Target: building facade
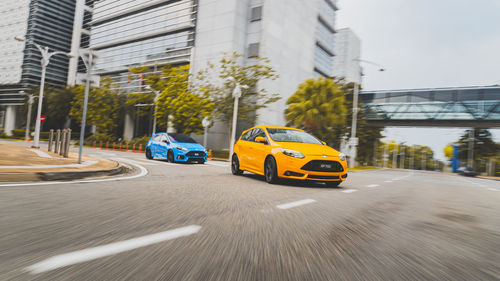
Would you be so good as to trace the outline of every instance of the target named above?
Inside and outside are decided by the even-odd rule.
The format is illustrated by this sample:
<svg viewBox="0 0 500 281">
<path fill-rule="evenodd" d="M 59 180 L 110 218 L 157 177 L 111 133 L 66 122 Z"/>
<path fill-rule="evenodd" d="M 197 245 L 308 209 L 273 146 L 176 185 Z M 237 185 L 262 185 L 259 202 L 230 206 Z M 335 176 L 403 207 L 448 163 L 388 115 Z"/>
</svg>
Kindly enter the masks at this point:
<svg viewBox="0 0 500 281">
<path fill-rule="evenodd" d="M 2 61 L 0 68 L 0 127 L 7 135 L 11 134 L 12 129 L 22 126 L 19 114 L 25 99 L 20 93 L 31 87 L 39 86 L 41 77 L 41 54 L 33 43 L 48 47 L 51 52 L 56 51 L 70 52 L 75 4 L 73 0 L 60 0 L 56 1 L 46 0 L 2 0 L 0 7 L 0 57 Z M 68 66 L 68 57 L 57 55 L 52 57 L 46 71 L 46 80 L 47 85 L 62 86 L 66 85 Z M 17 42 L 14 37 L 24 37 L 24 42 Z"/>
<path fill-rule="evenodd" d="M 338 77 L 343 77 L 348 82 L 354 82 L 358 84 L 361 84 L 362 69 L 360 63 L 357 59 L 359 60 L 361 56 L 361 41 L 351 29 L 347 28 L 337 29 L 335 37 L 335 57 L 333 67 L 334 69 L 333 76 Z"/>
<path fill-rule="evenodd" d="M 285 125 L 284 112 L 287 100 L 296 90 L 298 85 L 306 79 L 322 76 L 329 77 L 333 75 L 333 65 L 336 4 L 334 0 L 202 0 L 96 0 L 86 4 L 91 13 L 83 15 L 82 0 L 78 0 L 75 27 L 86 20 L 82 25 L 84 32 L 75 32 L 73 47 L 87 45 L 98 52 L 99 58 L 93 73 L 112 77 L 123 92 L 137 92 L 146 91 L 143 82 L 144 77 L 159 70 L 166 64 L 177 65 L 189 64 L 191 71 L 195 73 L 204 68 L 210 63 L 216 63 L 227 53 L 237 52 L 244 55 L 239 62 L 243 65 L 249 65 L 255 62 L 254 56 L 268 57 L 272 66 L 281 76 L 275 81 L 263 81 L 258 85 L 273 93 L 278 93 L 282 99 L 258 113 L 257 123 L 265 125 Z M 210 129 L 209 146 L 218 149 L 228 147 L 227 124 L 216 124 Z M 133 115 L 127 115 L 125 122 L 124 138 L 129 139 L 141 133 L 135 124 Z M 75 84 L 76 72 L 86 72 L 82 64 L 73 58 L 68 77 L 68 84 Z M 151 69 L 145 73 L 130 73 L 128 69 L 140 66 L 147 66 Z M 238 133 L 247 128 L 239 127 Z M 85 34 L 91 35 L 85 38 Z"/>
</svg>

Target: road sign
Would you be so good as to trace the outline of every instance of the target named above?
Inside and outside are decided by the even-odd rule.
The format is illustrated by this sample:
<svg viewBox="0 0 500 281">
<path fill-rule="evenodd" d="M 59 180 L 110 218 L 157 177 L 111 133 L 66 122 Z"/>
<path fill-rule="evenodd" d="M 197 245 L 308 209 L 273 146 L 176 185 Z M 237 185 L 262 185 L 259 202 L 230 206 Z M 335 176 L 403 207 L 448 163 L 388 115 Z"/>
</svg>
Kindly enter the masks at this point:
<svg viewBox="0 0 500 281">
<path fill-rule="evenodd" d="M 43 115 L 41 115 L 40 118 L 40 122 L 45 122 L 46 121 L 46 117 Z"/>
<path fill-rule="evenodd" d="M 357 146 L 359 143 L 359 139 L 357 138 L 350 138 L 349 141 L 349 145 L 353 146 Z"/>
</svg>

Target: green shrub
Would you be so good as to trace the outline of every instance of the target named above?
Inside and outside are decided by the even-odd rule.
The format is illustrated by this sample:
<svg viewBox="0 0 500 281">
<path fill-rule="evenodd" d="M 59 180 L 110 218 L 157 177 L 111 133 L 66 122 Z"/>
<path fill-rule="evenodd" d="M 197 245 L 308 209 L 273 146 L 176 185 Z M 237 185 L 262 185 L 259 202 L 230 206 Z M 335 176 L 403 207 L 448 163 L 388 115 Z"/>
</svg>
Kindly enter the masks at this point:
<svg viewBox="0 0 500 281">
<path fill-rule="evenodd" d="M 13 128 L 12 133 L 14 137 L 19 137 L 24 138 L 25 136 L 25 130 L 23 129 L 14 129 Z"/>
</svg>

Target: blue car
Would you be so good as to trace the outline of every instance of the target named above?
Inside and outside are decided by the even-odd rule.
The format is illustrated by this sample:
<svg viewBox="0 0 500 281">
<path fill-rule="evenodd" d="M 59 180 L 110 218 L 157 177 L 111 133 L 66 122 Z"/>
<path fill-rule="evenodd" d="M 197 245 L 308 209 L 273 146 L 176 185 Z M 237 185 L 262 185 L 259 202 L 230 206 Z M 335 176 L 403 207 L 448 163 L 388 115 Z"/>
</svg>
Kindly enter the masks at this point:
<svg viewBox="0 0 500 281">
<path fill-rule="evenodd" d="M 207 160 L 207 150 L 200 144 L 199 144 L 190 137 L 182 134 L 177 134 L 157 133 L 152 136 L 148 142 L 145 150 L 146 158 L 151 159 L 155 158 L 166 159 L 172 163 L 178 162 L 187 163 L 197 163 L 204 164 Z"/>
</svg>

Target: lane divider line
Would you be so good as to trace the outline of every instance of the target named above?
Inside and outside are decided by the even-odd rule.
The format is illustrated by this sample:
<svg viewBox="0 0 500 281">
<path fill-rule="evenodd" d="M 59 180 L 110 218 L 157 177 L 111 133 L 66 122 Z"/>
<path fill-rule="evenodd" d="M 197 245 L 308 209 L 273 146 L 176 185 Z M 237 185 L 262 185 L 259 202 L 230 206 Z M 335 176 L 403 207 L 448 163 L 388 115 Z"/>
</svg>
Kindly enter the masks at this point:
<svg viewBox="0 0 500 281">
<path fill-rule="evenodd" d="M 25 268 L 29 272 L 32 274 L 36 274 L 75 264 L 89 261 L 103 257 L 120 253 L 162 242 L 185 236 L 191 235 L 197 233 L 201 228 L 202 226 L 194 225 L 178 228 L 158 233 L 104 245 L 54 256 Z"/>
<path fill-rule="evenodd" d="M 387 180 L 383 182 L 389 183 L 392 183 L 394 181 L 390 180 Z"/>
<path fill-rule="evenodd" d="M 304 199 L 306 200 L 301 200 L 292 202 L 279 205 L 275 206 L 279 209 L 289 209 L 294 207 L 298 207 L 299 206 L 316 202 L 316 200 L 310 199 Z"/>
<path fill-rule="evenodd" d="M 377 184 L 371 184 L 366 186 L 366 187 L 371 188 L 380 186 Z"/>
<path fill-rule="evenodd" d="M 355 189 L 345 189 L 347 190 L 343 190 L 340 192 L 347 193 L 351 193 L 359 191 Z"/>
</svg>

